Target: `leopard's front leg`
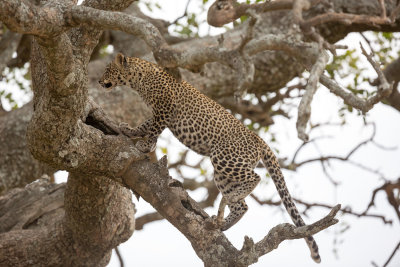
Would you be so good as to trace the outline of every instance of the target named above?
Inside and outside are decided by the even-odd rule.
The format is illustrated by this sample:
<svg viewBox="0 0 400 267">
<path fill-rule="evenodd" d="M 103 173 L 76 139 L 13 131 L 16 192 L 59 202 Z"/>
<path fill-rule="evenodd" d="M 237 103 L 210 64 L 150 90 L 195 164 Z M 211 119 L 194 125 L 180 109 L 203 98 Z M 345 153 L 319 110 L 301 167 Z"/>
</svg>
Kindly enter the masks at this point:
<svg viewBox="0 0 400 267">
<path fill-rule="evenodd" d="M 131 138 L 139 137 L 143 137 L 146 136 L 149 130 L 154 123 L 153 117 L 144 122 L 140 125 L 134 128 L 130 127 L 128 123 L 123 122 L 119 124 L 119 128 L 122 133 L 127 136 Z"/>
<path fill-rule="evenodd" d="M 118 126 L 123 134 L 131 138 L 139 137 L 140 138 L 144 138 L 144 140 L 140 140 L 136 143 L 136 147 L 143 153 L 148 153 L 155 150 L 158 137 L 161 133 L 166 127 L 158 117 L 154 116 L 146 121 L 140 125 L 136 127 L 132 128 L 126 123 L 122 123 Z"/>
</svg>

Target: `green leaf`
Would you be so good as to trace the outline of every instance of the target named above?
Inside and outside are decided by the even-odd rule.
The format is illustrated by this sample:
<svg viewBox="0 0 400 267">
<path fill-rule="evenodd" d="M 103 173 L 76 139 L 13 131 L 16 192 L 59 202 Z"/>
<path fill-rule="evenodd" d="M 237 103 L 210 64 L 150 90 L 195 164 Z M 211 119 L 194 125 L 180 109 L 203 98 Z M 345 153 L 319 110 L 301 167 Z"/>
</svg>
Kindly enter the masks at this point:
<svg viewBox="0 0 400 267">
<path fill-rule="evenodd" d="M 248 19 L 248 16 L 246 15 L 244 15 L 240 17 L 240 22 L 242 23 Z"/>
<path fill-rule="evenodd" d="M 392 32 L 382 32 L 381 35 L 382 33 L 382 37 L 389 41 L 391 41 L 393 38 L 394 37 Z"/>
</svg>

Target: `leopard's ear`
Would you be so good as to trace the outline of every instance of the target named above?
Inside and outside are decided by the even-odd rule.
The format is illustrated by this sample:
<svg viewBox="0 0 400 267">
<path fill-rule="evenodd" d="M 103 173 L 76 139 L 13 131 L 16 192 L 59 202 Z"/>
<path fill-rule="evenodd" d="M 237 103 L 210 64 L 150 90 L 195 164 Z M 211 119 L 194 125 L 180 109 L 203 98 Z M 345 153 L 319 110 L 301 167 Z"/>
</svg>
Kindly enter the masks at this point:
<svg viewBox="0 0 400 267">
<path fill-rule="evenodd" d="M 114 63 L 121 68 L 123 68 L 127 67 L 128 63 L 127 62 L 127 58 L 123 55 L 124 54 L 118 53 L 115 58 Z"/>
</svg>

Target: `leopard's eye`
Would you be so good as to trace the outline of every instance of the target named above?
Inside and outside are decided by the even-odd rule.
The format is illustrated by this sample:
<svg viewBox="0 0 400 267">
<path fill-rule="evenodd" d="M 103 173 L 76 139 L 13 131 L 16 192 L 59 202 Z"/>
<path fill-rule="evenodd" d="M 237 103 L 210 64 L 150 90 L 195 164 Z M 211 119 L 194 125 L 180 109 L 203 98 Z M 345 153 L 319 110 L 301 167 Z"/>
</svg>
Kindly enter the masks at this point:
<svg viewBox="0 0 400 267">
<path fill-rule="evenodd" d="M 103 85 L 107 88 L 110 88 L 112 85 L 112 83 L 110 82 L 106 83 Z"/>
</svg>

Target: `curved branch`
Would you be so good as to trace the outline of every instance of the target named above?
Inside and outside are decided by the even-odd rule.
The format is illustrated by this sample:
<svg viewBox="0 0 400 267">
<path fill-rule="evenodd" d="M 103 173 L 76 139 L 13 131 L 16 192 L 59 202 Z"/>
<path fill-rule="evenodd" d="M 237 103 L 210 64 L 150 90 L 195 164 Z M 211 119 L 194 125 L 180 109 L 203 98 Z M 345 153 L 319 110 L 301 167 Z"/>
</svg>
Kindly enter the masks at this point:
<svg viewBox="0 0 400 267">
<path fill-rule="evenodd" d="M 318 81 L 324 70 L 329 59 L 328 55 L 325 51 L 321 50 L 320 54 L 317 60 L 313 66 L 310 72 L 310 76 L 307 83 L 306 87 L 305 92 L 300 102 L 298 110 L 298 114 L 296 126 L 298 132 L 298 136 L 302 141 L 306 142 L 309 138 L 307 134 L 305 133 L 306 127 L 311 115 L 311 102 L 314 95 L 317 89 Z"/>
<path fill-rule="evenodd" d="M 140 37 L 152 48 L 153 52 L 158 51 L 162 46 L 167 44 L 157 28 L 146 20 L 123 13 L 117 12 L 105 11 L 89 7 L 81 6 L 73 6 L 66 11 L 65 15 L 67 18 L 68 26 L 75 27 L 85 25 L 105 30 L 106 29 L 118 30 Z"/>
</svg>

